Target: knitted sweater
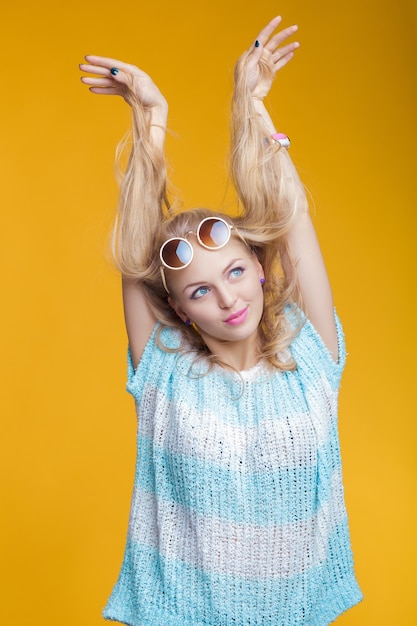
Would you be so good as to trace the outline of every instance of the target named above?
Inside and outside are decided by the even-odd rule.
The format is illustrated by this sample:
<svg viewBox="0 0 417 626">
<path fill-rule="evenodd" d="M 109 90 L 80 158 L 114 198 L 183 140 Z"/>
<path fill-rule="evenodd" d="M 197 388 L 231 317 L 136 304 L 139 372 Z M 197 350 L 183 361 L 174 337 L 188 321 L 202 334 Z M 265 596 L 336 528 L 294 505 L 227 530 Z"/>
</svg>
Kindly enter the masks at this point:
<svg viewBox="0 0 417 626">
<path fill-rule="evenodd" d="M 298 369 L 288 372 L 270 370 L 263 362 L 238 375 L 216 365 L 208 374 L 191 353 L 165 352 L 155 344 L 156 327 L 135 372 L 129 355 L 127 390 L 135 397 L 138 416 L 137 463 L 126 550 L 121 572 L 103 614 L 105 618 L 136 626 L 325 626 L 361 599 L 361 592 L 355 580 L 343 492 L 337 422 L 337 396 L 345 358 L 344 338 L 338 318 L 339 362 L 335 363 L 311 323 L 307 320 L 290 347 Z M 165 346 L 179 346 L 179 331 L 164 328 L 161 335 Z"/>
</svg>

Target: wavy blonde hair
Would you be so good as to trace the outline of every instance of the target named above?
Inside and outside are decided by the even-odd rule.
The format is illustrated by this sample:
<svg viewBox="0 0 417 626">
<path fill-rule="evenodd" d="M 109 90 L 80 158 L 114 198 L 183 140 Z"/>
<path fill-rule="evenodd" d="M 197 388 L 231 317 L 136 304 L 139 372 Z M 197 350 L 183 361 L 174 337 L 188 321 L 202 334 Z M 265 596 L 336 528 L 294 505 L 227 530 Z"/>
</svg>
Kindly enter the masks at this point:
<svg viewBox="0 0 417 626">
<path fill-rule="evenodd" d="M 151 115 L 133 96 L 129 99 L 132 109 L 133 119 L 129 160 L 121 184 L 118 209 L 113 231 L 112 248 L 116 265 L 124 276 L 138 281 L 152 310 L 162 325 L 178 328 L 184 338 L 180 348 L 189 350 L 216 362 L 198 333 L 190 326 L 185 326 L 168 303 L 167 294 L 161 280 L 159 250 L 163 242 L 171 237 L 182 236 L 189 231 L 195 231 L 203 217 L 217 215 L 234 224 L 262 265 L 266 280 L 264 288 L 264 309 L 259 328 L 259 346 L 261 355 L 272 367 L 284 370 L 295 369 L 294 361 L 288 358 L 288 348 L 298 330 L 298 325 L 289 324 L 285 309 L 290 304 L 301 304 L 294 266 L 289 255 L 287 236 L 297 212 L 306 206 L 304 190 L 286 150 L 268 139 L 268 130 L 262 117 L 256 111 L 245 81 L 245 68 L 248 52 L 239 59 L 235 69 L 235 88 L 232 101 L 230 175 L 235 187 L 239 202 L 237 217 L 232 218 L 203 208 L 174 213 L 168 200 L 165 156 L 152 140 Z M 265 63 L 261 71 L 269 72 L 269 68 Z M 282 264 L 284 257 L 286 270 L 284 275 Z"/>
</svg>

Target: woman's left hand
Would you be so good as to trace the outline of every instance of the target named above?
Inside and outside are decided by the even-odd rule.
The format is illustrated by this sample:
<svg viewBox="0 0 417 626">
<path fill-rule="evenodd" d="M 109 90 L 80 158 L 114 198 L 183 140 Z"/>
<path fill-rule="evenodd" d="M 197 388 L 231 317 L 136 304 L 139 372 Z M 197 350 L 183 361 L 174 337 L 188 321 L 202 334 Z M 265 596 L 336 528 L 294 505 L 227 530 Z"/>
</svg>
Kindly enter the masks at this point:
<svg viewBox="0 0 417 626">
<path fill-rule="evenodd" d="M 294 57 L 294 52 L 300 45 L 298 41 L 283 44 L 299 29 L 296 25 L 288 27 L 271 36 L 280 23 L 282 18 L 279 16 L 271 20 L 267 26 L 258 34 L 256 41 L 251 47 L 243 56 L 246 60 L 246 80 L 247 86 L 253 97 L 258 99 L 263 100 L 269 92 L 274 79 L 277 72 L 289 62 Z"/>
</svg>

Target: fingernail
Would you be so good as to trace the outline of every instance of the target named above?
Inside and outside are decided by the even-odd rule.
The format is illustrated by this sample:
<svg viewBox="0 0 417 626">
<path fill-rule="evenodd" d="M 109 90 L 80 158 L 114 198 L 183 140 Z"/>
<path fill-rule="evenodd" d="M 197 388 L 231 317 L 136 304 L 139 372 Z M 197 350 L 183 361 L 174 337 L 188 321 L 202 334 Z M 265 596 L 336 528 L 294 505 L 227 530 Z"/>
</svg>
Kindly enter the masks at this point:
<svg viewBox="0 0 417 626">
<path fill-rule="evenodd" d="M 111 68 L 111 70 L 110 71 L 113 76 L 116 76 L 118 74 L 119 70 L 116 68 Z"/>
<path fill-rule="evenodd" d="M 257 39 L 255 42 L 255 46 L 257 49 L 260 45 L 260 43 Z"/>
</svg>

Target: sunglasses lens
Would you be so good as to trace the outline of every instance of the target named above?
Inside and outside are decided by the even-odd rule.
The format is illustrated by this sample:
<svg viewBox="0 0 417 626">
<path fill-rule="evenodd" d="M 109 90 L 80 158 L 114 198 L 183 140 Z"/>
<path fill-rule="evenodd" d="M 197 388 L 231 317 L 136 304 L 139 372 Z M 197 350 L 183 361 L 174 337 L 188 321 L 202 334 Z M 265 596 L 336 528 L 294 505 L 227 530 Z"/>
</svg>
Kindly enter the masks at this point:
<svg viewBox="0 0 417 626">
<path fill-rule="evenodd" d="M 209 248 L 216 248 L 221 247 L 229 241 L 230 237 L 230 227 L 223 221 L 213 218 L 209 218 L 202 222 L 198 231 L 198 237 L 203 245 Z"/>
<path fill-rule="evenodd" d="M 161 253 L 163 261 L 168 267 L 175 268 L 180 268 L 189 264 L 192 258 L 192 250 L 191 246 L 187 241 L 180 239 L 172 239 L 164 244 Z"/>
</svg>

